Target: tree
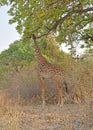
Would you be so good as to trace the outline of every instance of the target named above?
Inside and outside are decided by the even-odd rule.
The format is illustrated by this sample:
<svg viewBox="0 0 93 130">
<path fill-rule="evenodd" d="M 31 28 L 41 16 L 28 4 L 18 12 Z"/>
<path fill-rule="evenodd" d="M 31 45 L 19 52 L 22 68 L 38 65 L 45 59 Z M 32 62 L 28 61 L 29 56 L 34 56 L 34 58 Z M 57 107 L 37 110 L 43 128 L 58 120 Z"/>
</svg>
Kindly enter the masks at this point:
<svg viewBox="0 0 93 130">
<path fill-rule="evenodd" d="M 72 49 L 78 45 L 81 40 L 83 40 L 89 47 L 93 46 L 93 26 L 89 26 L 92 25 L 93 25 L 93 0 L 52 0 L 19 0 L 21 1 L 13 0 L 1 0 L 0 5 L 10 5 L 10 8 L 8 12 L 12 17 L 12 19 L 8 22 L 11 24 L 17 22 L 16 30 L 23 36 L 23 38 L 31 37 L 31 34 L 35 33 L 37 36 L 39 38 L 48 34 L 52 31 L 55 33 L 58 33 L 58 39 L 59 43 L 66 43 L 66 44 L 71 46 L 71 50 Z M 84 46 L 85 45 L 81 45 L 82 49 Z M 90 45 L 90 41 L 91 39 L 91 43 Z"/>
<path fill-rule="evenodd" d="M 29 44 L 29 41 L 27 42 L 26 43 L 21 40 L 19 41 L 15 41 L 14 43 L 10 44 L 9 49 L 8 49 L 4 51 L 0 54 L 0 66 L 9 66 L 9 70 L 10 68 L 13 69 L 15 71 L 17 71 L 26 64 L 32 62 L 30 61 L 34 61 L 35 57 L 34 56 L 34 52 L 32 44 Z"/>
</svg>

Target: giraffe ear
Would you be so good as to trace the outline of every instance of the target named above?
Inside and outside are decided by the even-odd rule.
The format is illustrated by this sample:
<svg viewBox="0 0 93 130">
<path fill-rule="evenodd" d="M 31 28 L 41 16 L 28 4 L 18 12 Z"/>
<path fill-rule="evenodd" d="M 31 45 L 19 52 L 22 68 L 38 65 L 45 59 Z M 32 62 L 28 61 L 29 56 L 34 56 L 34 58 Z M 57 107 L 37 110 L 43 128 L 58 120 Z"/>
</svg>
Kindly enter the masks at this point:
<svg viewBox="0 0 93 130">
<path fill-rule="evenodd" d="M 36 37 L 33 33 L 32 35 L 32 39 L 35 40 L 36 38 Z"/>
</svg>

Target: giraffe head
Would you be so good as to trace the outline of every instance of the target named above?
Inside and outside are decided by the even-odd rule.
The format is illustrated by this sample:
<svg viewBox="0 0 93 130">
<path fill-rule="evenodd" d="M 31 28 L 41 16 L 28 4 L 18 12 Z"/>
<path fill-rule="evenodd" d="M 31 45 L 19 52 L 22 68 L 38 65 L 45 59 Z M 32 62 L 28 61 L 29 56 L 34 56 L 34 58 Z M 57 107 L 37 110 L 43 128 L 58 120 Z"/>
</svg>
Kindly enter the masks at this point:
<svg viewBox="0 0 93 130">
<path fill-rule="evenodd" d="M 32 39 L 35 40 L 36 40 L 36 37 L 33 33 L 32 35 Z"/>
</svg>

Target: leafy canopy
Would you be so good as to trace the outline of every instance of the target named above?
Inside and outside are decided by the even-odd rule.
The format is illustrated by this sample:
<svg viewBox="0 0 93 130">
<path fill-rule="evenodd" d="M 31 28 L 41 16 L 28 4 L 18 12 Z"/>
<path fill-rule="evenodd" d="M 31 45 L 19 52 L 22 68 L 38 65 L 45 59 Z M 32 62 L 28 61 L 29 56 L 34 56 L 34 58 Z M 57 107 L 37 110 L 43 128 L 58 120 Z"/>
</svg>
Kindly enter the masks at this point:
<svg viewBox="0 0 93 130">
<path fill-rule="evenodd" d="M 11 67 L 9 68 L 13 68 L 17 70 L 18 68 L 19 66 L 20 68 L 29 63 L 32 61 L 34 61 L 35 57 L 34 56 L 34 50 L 32 44 L 30 44 L 29 40 L 27 43 L 26 41 L 26 45 L 22 40 L 19 41 L 15 41 L 14 43 L 10 44 L 9 48 L 1 53 L 0 56 L 0 66 L 6 66 L 4 67 L 9 66 Z"/>
<path fill-rule="evenodd" d="M 84 40 L 85 41 L 87 46 L 89 47 L 93 46 L 93 0 L 18 0 L 1 0 L 0 5 L 10 5 L 10 8 L 8 12 L 12 17 L 12 19 L 8 22 L 11 24 L 17 22 L 16 30 L 25 38 L 29 37 L 34 33 L 36 34 L 38 38 L 44 36 L 45 36 L 50 33 L 49 32 L 53 31 L 53 32 L 58 34 L 58 40 L 60 43 L 64 42 L 71 46 L 73 48 L 74 45 L 72 44 L 76 43 L 78 44 L 80 40 Z M 85 45 L 80 46 L 83 48 L 84 46 Z"/>
</svg>

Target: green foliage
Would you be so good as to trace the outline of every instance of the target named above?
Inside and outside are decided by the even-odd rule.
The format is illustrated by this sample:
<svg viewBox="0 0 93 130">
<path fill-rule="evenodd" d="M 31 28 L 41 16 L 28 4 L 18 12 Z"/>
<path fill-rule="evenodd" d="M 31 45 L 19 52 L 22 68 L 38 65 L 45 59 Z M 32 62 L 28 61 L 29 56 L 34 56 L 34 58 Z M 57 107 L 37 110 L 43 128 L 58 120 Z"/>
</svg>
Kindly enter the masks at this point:
<svg viewBox="0 0 93 130">
<path fill-rule="evenodd" d="M 57 39 L 53 33 L 52 33 L 48 35 L 47 36 L 45 40 L 46 46 L 44 50 L 43 49 L 43 54 L 45 54 L 46 55 L 48 60 L 53 63 L 60 64 L 61 64 L 65 67 L 67 67 L 67 65 L 69 62 L 70 60 L 71 64 L 73 62 L 74 64 L 74 61 L 71 56 L 71 55 L 68 54 L 63 51 L 60 47 L 57 42 Z"/>
<path fill-rule="evenodd" d="M 84 29 L 84 34 L 82 36 L 83 39 L 85 40 L 87 48 L 89 48 L 93 47 L 93 26 L 92 28 L 93 25 L 91 23 L 88 29 Z"/>
<path fill-rule="evenodd" d="M 9 49 L 2 52 L 0 56 L 0 57 L 2 64 L 11 64 L 12 63 L 13 64 L 17 62 L 18 60 L 18 62 L 25 61 L 29 62 L 33 60 L 34 58 L 34 51 L 32 45 L 28 42 L 26 42 L 26 43 L 20 40 L 21 41 L 15 41 L 14 43 L 10 44 Z"/>
<path fill-rule="evenodd" d="M 17 22 L 17 26 L 16 28 L 19 33 L 23 35 L 24 38 L 31 37 L 31 34 L 35 33 L 36 34 L 40 37 L 46 35 L 51 31 L 58 33 L 58 39 L 59 43 L 67 43 L 67 45 L 71 45 L 71 48 L 75 47 L 74 44 L 74 43 L 78 44 L 81 39 L 82 41 L 82 39 L 87 43 L 88 47 L 91 47 L 90 38 L 88 37 L 86 42 L 87 28 L 89 31 L 89 35 L 93 36 L 93 31 L 91 31 L 92 27 L 93 26 L 89 27 L 91 23 L 92 26 L 93 24 L 93 1 L 91 0 L 60 0 L 56 1 L 42 0 L 34 0 L 26 1 L 22 0 L 18 1 L 14 0 L 2 0 L 0 3 L 1 5 L 5 5 L 8 3 L 9 6 L 10 4 L 10 8 L 8 12 L 12 17 L 12 19 L 8 22 L 11 24 Z M 91 40 L 93 44 L 93 39 L 91 39 Z"/>
<path fill-rule="evenodd" d="M 8 3 L 8 1 L 6 0 L 0 0 L 0 6 L 7 5 Z"/>
</svg>

